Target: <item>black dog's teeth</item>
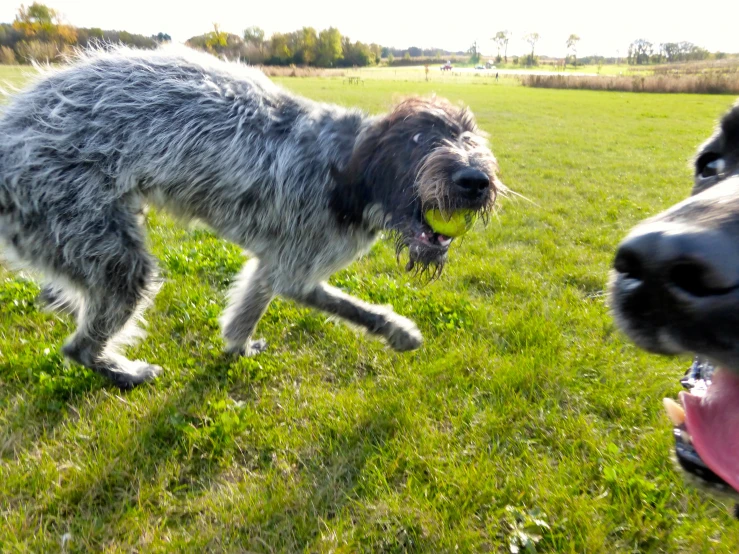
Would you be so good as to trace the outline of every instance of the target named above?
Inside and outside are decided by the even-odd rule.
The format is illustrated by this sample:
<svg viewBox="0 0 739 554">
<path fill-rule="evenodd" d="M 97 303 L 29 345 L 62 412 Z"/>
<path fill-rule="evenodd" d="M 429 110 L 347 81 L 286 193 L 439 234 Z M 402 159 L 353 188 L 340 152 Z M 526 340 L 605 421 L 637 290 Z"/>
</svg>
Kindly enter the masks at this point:
<svg viewBox="0 0 739 554">
<path fill-rule="evenodd" d="M 691 392 L 694 388 L 699 390 L 695 391 L 700 394 L 710 385 L 712 376 L 715 368 L 708 362 L 696 357 L 685 375 L 680 381 L 681 385 L 687 390 Z"/>
<path fill-rule="evenodd" d="M 703 461 L 694 447 L 684 423 L 673 428 L 673 433 L 675 440 L 675 455 L 680 466 L 688 473 L 696 476 L 704 482 L 715 487 L 728 488 L 726 482 L 709 468 Z M 692 394 L 703 396 L 710 385 L 712 375 L 715 370 L 713 365 L 701 359 L 696 357 L 685 375 L 680 381 L 681 385 Z"/>
</svg>

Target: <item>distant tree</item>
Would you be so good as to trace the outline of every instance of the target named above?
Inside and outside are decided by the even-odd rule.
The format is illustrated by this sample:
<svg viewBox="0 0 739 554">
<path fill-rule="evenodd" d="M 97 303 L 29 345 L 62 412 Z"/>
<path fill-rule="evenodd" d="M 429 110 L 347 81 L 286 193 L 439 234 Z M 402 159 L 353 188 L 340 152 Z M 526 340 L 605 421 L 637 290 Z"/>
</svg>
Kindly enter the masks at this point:
<svg viewBox="0 0 739 554">
<path fill-rule="evenodd" d="M 628 54 L 628 63 L 637 65 L 648 64 L 653 51 L 653 44 L 645 39 L 637 39 L 629 45 Z"/>
<path fill-rule="evenodd" d="M 322 67 L 331 67 L 337 65 L 341 59 L 343 54 L 342 39 L 341 35 L 338 29 L 332 27 L 321 31 L 318 38 L 318 50 L 316 64 Z"/>
<path fill-rule="evenodd" d="M 409 55 L 413 58 L 414 57 L 420 57 L 423 55 L 423 51 L 421 48 L 415 47 L 410 47 L 408 50 Z"/>
<path fill-rule="evenodd" d="M 407 51 L 406 51 L 403 56 L 403 58 L 405 61 L 409 61 L 411 60 L 411 56 L 409 52 Z"/>
<path fill-rule="evenodd" d="M 470 55 L 470 62 L 473 64 L 478 64 L 480 60 L 481 56 L 478 45 L 475 40 L 468 50 L 468 54 Z"/>
<path fill-rule="evenodd" d="M 160 32 L 156 35 L 152 35 L 152 39 L 157 41 L 158 43 L 171 42 L 171 37 L 170 35 L 165 33 Z"/>
<path fill-rule="evenodd" d="M 672 42 L 668 43 L 660 43 L 660 53 L 668 63 L 674 62 L 678 60 L 679 54 L 679 44 Z"/>
<path fill-rule="evenodd" d="M 259 52 L 263 54 L 264 52 L 265 34 L 264 30 L 259 27 L 255 26 L 251 26 L 244 30 L 243 35 L 244 42 L 248 45 L 251 45 L 258 49 Z"/>
<path fill-rule="evenodd" d="M 528 34 L 524 36 L 523 40 L 528 43 L 531 47 L 531 53 L 529 59 L 529 64 L 534 66 L 535 62 L 535 47 L 536 43 L 540 40 L 540 34 L 536 32 Z"/>
<path fill-rule="evenodd" d="M 34 39 L 38 41 L 54 43 L 61 45 L 68 45 L 75 44 L 77 40 L 77 34 L 75 28 L 61 23 L 58 13 L 45 5 L 34 2 L 28 7 L 21 5 L 12 26 L 27 39 Z"/>
<path fill-rule="evenodd" d="M 392 65 L 392 64 L 394 60 L 394 56 L 392 52 L 388 52 L 387 56 L 388 65 Z"/>
<path fill-rule="evenodd" d="M 217 52 L 223 47 L 227 46 L 227 33 L 220 31 L 220 27 L 216 22 L 213 25 L 214 30 L 206 35 L 206 47 L 210 50 Z"/>
<path fill-rule="evenodd" d="M 503 49 L 505 62 L 507 63 L 507 49 L 509 41 L 511 36 L 511 32 L 507 30 L 503 31 L 498 31 L 493 39 L 496 43 L 498 50 L 498 54 L 497 58 L 500 59 L 500 50 Z"/>
<path fill-rule="evenodd" d="M 707 50 L 690 42 L 683 41 L 679 43 L 680 57 L 681 61 L 694 61 L 707 59 L 710 54 Z"/>
<path fill-rule="evenodd" d="M 339 64 L 348 67 L 362 67 L 370 65 L 373 65 L 375 56 L 369 45 L 359 42 L 353 42 L 347 37 L 342 38 L 342 44 L 343 58 Z"/>
<path fill-rule="evenodd" d="M 575 34 L 571 34 L 568 38 L 566 42 L 567 52 L 572 52 L 573 61 L 573 65 L 577 65 L 577 43 L 581 40 L 579 36 Z M 565 57 L 565 66 L 566 68 L 567 55 Z"/>
<path fill-rule="evenodd" d="M 292 60 L 293 53 L 289 46 L 289 38 L 287 34 L 281 33 L 274 33 L 270 38 L 270 47 L 271 58 L 274 63 L 282 65 L 289 64 Z"/>
<path fill-rule="evenodd" d="M 370 43 L 370 48 L 373 53 L 375 58 L 374 62 L 375 64 L 379 64 L 381 60 L 383 48 L 378 44 L 374 43 L 372 43 L 371 45 Z"/>
<path fill-rule="evenodd" d="M 303 27 L 301 30 L 297 31 L 293 58 L 295 63 L 313 65 L 316 61 L 318 50 L 318 33 L 313 27 Z"/>
</svg>

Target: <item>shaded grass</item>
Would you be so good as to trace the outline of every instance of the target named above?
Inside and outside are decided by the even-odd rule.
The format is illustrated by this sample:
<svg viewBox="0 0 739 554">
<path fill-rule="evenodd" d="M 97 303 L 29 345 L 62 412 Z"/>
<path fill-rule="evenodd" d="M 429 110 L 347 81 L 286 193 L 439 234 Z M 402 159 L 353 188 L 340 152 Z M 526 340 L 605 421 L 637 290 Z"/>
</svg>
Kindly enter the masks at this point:
<svg viewBox="0 0 739 554">
<path fill-rule="evenodd" d="M 469 85 L 368 81 L 363 88 L 310 78 L 280 81 L 299 93 L 379 112 L 402 95 L 434 92 L 470 104 L 490 138 L 506 184 L 533 201 L 509 200 L 489 225 L 456 242 L 442 279 L 427 285 L 401 273 L 389 242 L 378 243 L 368 256 L 331 279 L 338 286 L 369 301 L 393 304 L 398 312 L 417 321 L 427 340 L 420 351 L 402 356 L 318 313 L 278 299 L 258 327 L 271 349 L 257 358 L 232 361 L 221 355 L 217 324 L 225 289 L 243 260 L 237 249 L 202 230 L 183 230 L 162 214 L 150 213 L 151 242 L 167 281 L 149 314 L 150 336 L 130 354 L 165 366 L 161 380 L 121 395 L 90 372 L 61 362 L 57 347 L 72 328 L 70 320 L 38 311 L 35 283 L 0 270 L 0 540 L 3 551 L 59 551 L 62 535 L 69 533 L 68 551 L 437 552 L 507 551 L 517 529 L 508 506 L 522 513 L 540 509 L 547 524 L 537 551 L 586 552 L 737 552 L 739 528 L 723 507 L 684 485 L 670 462 L 671 430 L 661 411 L 661 397 L 678 393 L 678 378 L 689 361 L 658 358 L 639 352 L 618 334 L 608 314 L 604 289 L 615 245 L 634 223 L 684 197 L 691 187 L 687 160 L 732 97 L 642 95 Z"/>
</svg>

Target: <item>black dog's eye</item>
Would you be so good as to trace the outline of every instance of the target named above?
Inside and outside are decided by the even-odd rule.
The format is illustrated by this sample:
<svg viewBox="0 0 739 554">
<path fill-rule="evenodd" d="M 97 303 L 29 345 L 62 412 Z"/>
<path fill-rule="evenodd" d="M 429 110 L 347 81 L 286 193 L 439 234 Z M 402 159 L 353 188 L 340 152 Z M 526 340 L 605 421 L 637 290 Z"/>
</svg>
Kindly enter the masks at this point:
<svg viewBox="0 0 739 554">
<path fill-rule="evenodd" d="M 696 173 L 699 177 L 704 179 L 720 175 L 725 170 L 726 162 L 719 154 L 711 152 L 712 153 L 706 153 L 700 156 L 696 163 Z"/>
<path fill-rule="evenodd" d="M 422 136 L 422 133 L 416 133 L 412 138 L 413 142 L 417 144 L 419 144 L 421 140 Z"/>
</svg>

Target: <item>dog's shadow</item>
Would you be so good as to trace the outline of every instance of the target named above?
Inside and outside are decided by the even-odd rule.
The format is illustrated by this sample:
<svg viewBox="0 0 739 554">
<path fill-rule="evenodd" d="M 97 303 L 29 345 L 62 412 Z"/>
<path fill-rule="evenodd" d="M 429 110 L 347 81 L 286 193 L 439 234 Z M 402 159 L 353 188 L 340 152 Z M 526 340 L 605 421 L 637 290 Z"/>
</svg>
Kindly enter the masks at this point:
<svg viewBox="0 0 739 554">
<path fill-rule="evenodd" d="M 216 503 L 232 503 L 233 510 L 243 511 L 245 503 L 251 506 L 239 521 L 223 522 L 223 536 L 199 537 L 205 548 L 221 545 L 227 537 L 241 548 L 247 544 L 259 551 L 264 529 L 291 552 L 308 548 L 318 537 L 322 523 L 331 519 L 361 494 L 357 485 L 369 459 L 400 430 L 391 406 L 371 406 L 349 424 L 339 427 L 319 424 L 309 446 L 297 453 L 285 446 L 275 434 L 274 425 L 259 419 L 259 398 L 274 390 L 274 380 L 243 372 L 235 378 L 228 372 L 240 364 L 224 356 L 207 359 L 202 366 L 123 394 L 92 373 L 86 384 L 64 399 L 64 409 L 43 408 L 37 401 L 33 408 L 11 410 L 14 425 L 24 424 L 41 430 L 13 446 L 15 452 L 29 451 L 40 434 L 46 439 L 80 410 L 108 414 L 99 427 L 100 436 L 90 436 L 66 453 L 73 458 L 88 460 L 74 475 L 66 474 L 53 494 L 43 495 L 34 510 L 48 519 L 59 536 L 68 531 L 100 537 L 100 529 L 107 528 L 108 540 L 121 538 L 115 530 L 131 511 L 147 505 L 146 525 L 158 514 L 172 520 L 170 496 L 179 504 L 175 517 L 188 533 L 195 518 L 219 518 L 218 513 L 207 514 L 215 497 Z M 68 439 L 62 439 L 50 448 L 69 449 Z M 120 418 L 115 417 L 117 403 L 123 412 Z M 77 447 L 96 455 L 78 454 Z M 151 402 L 142 402 L 140 395 L 151 397 Z"/>
</svg>

